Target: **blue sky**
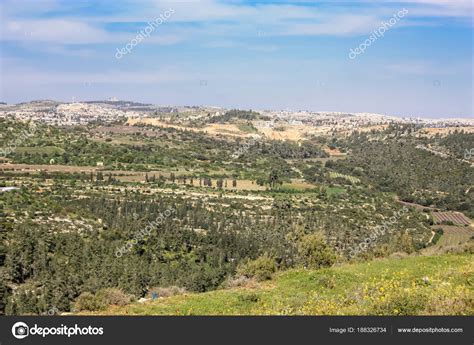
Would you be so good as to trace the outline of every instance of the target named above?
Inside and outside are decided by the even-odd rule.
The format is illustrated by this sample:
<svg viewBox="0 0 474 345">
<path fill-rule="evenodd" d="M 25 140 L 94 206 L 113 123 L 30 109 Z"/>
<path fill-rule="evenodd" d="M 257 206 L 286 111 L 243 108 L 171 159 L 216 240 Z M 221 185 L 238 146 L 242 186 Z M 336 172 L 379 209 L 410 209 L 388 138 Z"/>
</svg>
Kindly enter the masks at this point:
<svg viewBox="0 0 474 345">
<path fill-rule="evenodd" d="M 35 1 L 1 0 L 1 73 L 0 100 L 12 103 L 36 99 L 75 100 L 97 100 L 111 97 L 167 105 L 213 105 L 238 108 L 370 112 L 406 116 L 435 117 L 473 117 L 472 65 L 473 23 L 471 0 L 410 0 L 393 2 L 384 0 L 338 1 L 227 1 L 205 0 L 163 1 L 73 1 L 43 0 Z M 371 34 L 403 9 L 407 12 L 393 24 L 362 53 L 351 59 L 348 54 L 369 38 Z M 117 49 L 122 49 L 161 15 L 161 22 L 126 54 L 117 59 Z"/>
</svg>

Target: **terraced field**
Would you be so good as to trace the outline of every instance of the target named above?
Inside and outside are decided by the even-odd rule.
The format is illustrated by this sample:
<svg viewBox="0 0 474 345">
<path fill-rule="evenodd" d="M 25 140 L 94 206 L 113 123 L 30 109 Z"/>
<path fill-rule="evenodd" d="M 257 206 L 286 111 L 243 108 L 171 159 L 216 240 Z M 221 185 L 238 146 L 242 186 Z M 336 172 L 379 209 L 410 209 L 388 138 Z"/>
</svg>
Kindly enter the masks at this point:
<svg viewBox="0 0 474 345">
<path fill-rule="evenodd" d="M 354 184 L 355 184 L 360 182 L 360 179 L 356 177 L 339 173 L 337 172 L 330 172 L 329 176 L 333 179 L 337 178 L 341 178 L 345 179 Z"/>
<path fill-rule="evenodd" d="M 474 229 L 470 227 L 445 226 L 444 226 L 443 227 L 443 235 L 440 239 L 438 243 L 445 246 L 456 245 L 465 242 L 474 235 Z"/>
<path fill-rule="evenodd" d="M 441 228 L 443 229 L 443 234 L 435 245 L 429 247 L 424 250 L 425 254 L 434 254 L 438 252 L 442 251 L 450 247 L 455 247 L 463 244 L 468 242 L 474 235 L 474 227 L 454 226 L 440 226 L 438 225 L 431 228 L 434 230 Z"/>
<path fill-rule="evenodd" d="M 436 223 L 448 222 L 450 221 L 455 224 L 460 225 L 469 225 L 471 224 L 471 220 L 460 212 L 433 212 L 432 215 Z"/>
</svg>

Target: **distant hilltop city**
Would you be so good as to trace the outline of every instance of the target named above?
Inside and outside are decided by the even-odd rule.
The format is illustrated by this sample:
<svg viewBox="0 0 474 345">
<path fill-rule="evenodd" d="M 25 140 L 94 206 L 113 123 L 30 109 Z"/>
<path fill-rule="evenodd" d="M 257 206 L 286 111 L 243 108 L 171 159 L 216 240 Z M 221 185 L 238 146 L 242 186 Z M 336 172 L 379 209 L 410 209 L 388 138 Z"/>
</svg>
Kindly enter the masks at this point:
<svg viewBox="0 0 474 345">
<path fill-rule="evenodd" d="M 213 117 L 223 115 L 228 109 L 212 106 L 163 106 L 130 101 L 118 100 L 115 96 L 102 101 L 88 101 L 67 103 L 48 100 L 41 100 L 14 104 L 0 103 L 0 118 L 8 118 L 20 120 L 30 120 L 59 125 L 81 125 L 93 122 L 112 122 L 122 119 L 158 119 L 183 124 L 190 121 L 207 120 Z M 369 126 L 384 125 L 391 123 L 411 123 L 426 127 L 436 128 L 459 127 L 469 127 L 474 126 L 474 119 L 462 118 L 429 119 L 423 118 L 401 117 L 370 113 L 351 113 L 345 112 L 273 110 L 253 110 L 267 120 L 259 123 L 262 127 L 270 127 L 276 123 L 294 126 L 304 125 L 309 126 L 329 126 L 336 130 L 339 128 L 352 129 Z"/>
</svg>

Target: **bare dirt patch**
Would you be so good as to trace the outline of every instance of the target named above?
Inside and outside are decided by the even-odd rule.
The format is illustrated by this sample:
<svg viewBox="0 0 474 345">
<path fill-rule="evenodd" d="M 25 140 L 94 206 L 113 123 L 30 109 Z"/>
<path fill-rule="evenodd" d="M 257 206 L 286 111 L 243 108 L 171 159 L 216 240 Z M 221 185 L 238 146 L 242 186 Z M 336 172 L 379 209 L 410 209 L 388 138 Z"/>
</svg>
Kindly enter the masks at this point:
<svg viewBox="0 0 474 345">
<path fill-rule="evenodd" d="M 139 124 L 142 124 L 160 127 L 169 128 L 173 128 L 177 129 L 204 133 L 215 136 L 217 135 L 241 137 L 245 137 L 249 136 L 249 134 L 240 130 L 237 125 L 233 124 L 210 124 L 204 127 L 200 128 L 189 127 L 166 123 L 158 119 L 150 118 L 129 118 L 126 123 L 132 126 Z"/>
</svg>

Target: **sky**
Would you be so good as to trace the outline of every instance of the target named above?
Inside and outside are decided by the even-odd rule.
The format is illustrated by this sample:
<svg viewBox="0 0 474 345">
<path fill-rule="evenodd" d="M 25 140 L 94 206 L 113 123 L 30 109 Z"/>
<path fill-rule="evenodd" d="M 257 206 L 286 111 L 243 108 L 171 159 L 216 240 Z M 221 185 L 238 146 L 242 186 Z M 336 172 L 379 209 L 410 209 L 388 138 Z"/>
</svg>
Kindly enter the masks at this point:
<svg viewBox="0 0 474 345">
<path fill-rule="evenodd" d="M 472 52 L 473 46 L 473 12 L 471 0 L 413 0 L 391 1 L 381 0 L 309 1 L 236 1 L 194 0 L 172 1 L 0 0 L 1 19 L 0 28 L 0 101 L 14 103 L 42 99 L 65 101 L 103 100 L 112 97 L 125 100 L 165 105 L 208 105 L 245 109 L 275 109 L 377 113 L 400 116 L 440 118 L 453 117 L 474 117 Z"/>
</svg>

